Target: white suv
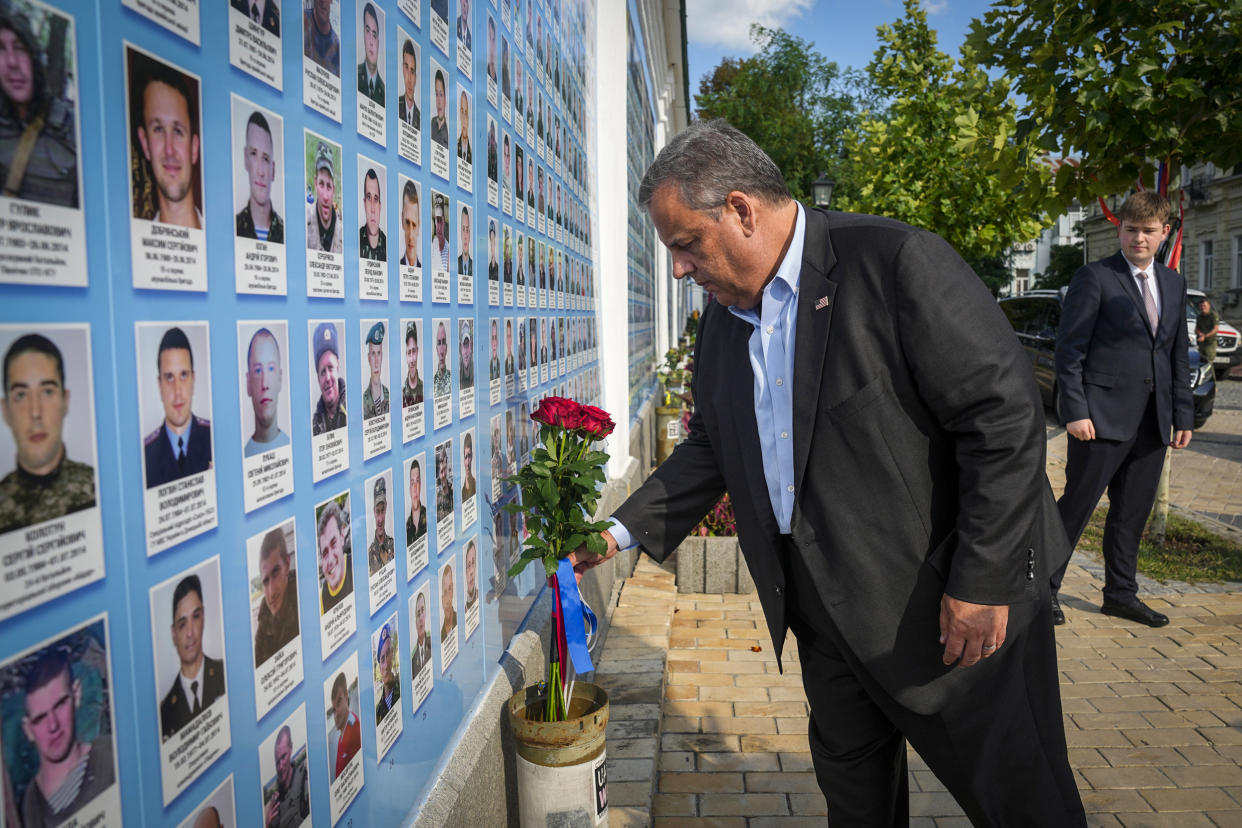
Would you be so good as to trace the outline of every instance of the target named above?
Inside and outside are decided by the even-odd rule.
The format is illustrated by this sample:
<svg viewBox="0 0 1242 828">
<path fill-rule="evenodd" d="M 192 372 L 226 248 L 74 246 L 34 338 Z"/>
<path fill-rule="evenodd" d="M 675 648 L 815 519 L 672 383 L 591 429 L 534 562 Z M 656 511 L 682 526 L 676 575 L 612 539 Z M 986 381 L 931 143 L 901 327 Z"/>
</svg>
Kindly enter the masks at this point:
<svg viewBox="0 0 1242 828">
<path fill-rule="evenodd" d="M 1215 375 L 1218 380 L 1223 379 L 1232 366 L 1242 361 L 1242 354 L 1238 352 L 1239 342 L 1242 337 L 1237 329 L 1222 320 L 1219 324 L 1217 339 L 1217 350 L 1214 362 Z M 1199 311 L 1199 306 L 1205 295 L 1202 291 L 1195 289 L 1187 289 L 1187 299 L 1186 320 L 1191 343 L 1195 343 L 1195 324 Z"/>
</svg>

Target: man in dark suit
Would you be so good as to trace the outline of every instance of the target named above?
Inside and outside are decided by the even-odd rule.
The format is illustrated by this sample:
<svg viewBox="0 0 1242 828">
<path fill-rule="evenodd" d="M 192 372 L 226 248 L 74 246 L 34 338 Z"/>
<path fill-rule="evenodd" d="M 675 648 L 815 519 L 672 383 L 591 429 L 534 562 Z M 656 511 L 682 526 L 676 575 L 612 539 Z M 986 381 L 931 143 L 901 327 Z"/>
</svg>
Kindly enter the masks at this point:
<svg viewBox="0 0 1242 828">
<path fill-rule="evenodd" d="M 908 739 L 977 826 L 1084 826 L 1083 809 L 1067 759 L 1045 575 L 1069 555 L 1044 470 L 1044 428 L 1037 390 L 1013 334 L 984 285 L 939 237 L 887 219 L 804 209 L 790 197 L 779 169 L 753 142 L 722 121 L 696 122 L 664 148 L 645 176 L 639 195 L 672 257 L 674 277 L 690 276 L 715 296 L 699 323 L 693 387 L 697 407 L 685 442 L 617 512 L 602 557 L 580 548 L 571 558 L 585 571 L 633 540 L 659 561 L 670 554 L 726 489 L 733 500 L 740 540 L 763 606 L 778 662 L 789 627 L 795 634 L 810 708 L 810 747 L 832 824 L 906 825 L 909 817 L 905 744 Z"/>
<path fill-rule="evenodd" d="M 157 354 L 158 387 L 165 416 L 160 426 L 144 438 L 144 452 L 147 488 L 159 486 L 187 476 L 206 471 L 212 466 L 211 421 L 191 413 L 194 399 L 195 377 L 192 349 L 187 335 L 178 327 L 171 327 L 162 336 Z"/>
<path fill-rule="evenodd" d="M 273 35 L 280 36 L 280 13 L 278 0 L 232 0 L 232 6 Z"/>
<path fill-rule="evenodd" d="M 201 583 L 197 575 L 188 575 L 175 586 L 172 603 L 173 617 L 171 628 L 172 639 L 179 658 L 179 671 L 170 689 L 160 703 L 160 720 L 162 739 L 166 741 L 225 694 L 225 675 L 222 661 L 205 656 L 201 645 L 205 620 Z"/>
<path fill-rule="evenodd" d="M 403 46 L 402 55 L 402 73 L 404 84 L 404 94 L 399 97 L 399 120 L 406 123 L 415 129 L 420 129 L 420 111 L 417 101 L 417 92 L 416 88 L 418 68 L 417 61 L 417 54 L 412 40 L 407 38 Z"/>
<path fill-rule="evenodd" d="M 1183 276 L 1154 260 L 1157 249 L 1169 233 L 1169 203 L 1163 196 L 1150 191 L 1133 194 L 1118 211 L 1120 252 L 1084 266 L 1075 274 L 1064 298 L 1055 354 L 1057 384 L 1060 391 L 1060 417 L 1069 433 L 1065 489 L 1058 506 L 1069 539 L 1076 545 L 1106 487 L 1110 501 L 1103 542 L 1106 575 L 1101 612 L 1156 627 L 1167 625 L 1168 618 L 1137 598 L 1136 568 L 1139 540 L 1155 498 L 1167 444 L 1178 450 L 1189 444 L 1193 422 L 1193 398 L 1189 383 L 1188 340 L 1185 323 L 1186 287 Z M 1064 624 L 1064 615 L 1055 599 L 1066 564 L 1051 574 L 1055 622 Z"/>
</svg>

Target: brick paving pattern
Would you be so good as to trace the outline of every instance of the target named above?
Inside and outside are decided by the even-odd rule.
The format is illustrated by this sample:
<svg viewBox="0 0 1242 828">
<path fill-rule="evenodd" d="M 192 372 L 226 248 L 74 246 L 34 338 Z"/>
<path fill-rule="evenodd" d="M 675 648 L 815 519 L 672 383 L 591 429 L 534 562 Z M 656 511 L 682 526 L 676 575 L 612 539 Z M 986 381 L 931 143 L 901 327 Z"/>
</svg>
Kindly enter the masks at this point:
<svg viewBox="0 0 1242 828">
<path fill-rule="evenodd" d="M 813 775 L 807 743 L 806 705 L 793 638 L 786 647 L 784 675 L 777 670 L 758 601 L 754 595 L 677 594 L 672 575 L 644 557 L 624 586 L 597 677 L 613 698 L 613 722 L 609 728 L 611 826 L 823 826 L 827 809 Z M 1098 614 L 1101 566 L 1088 555 L 1075 554 L 1060 594 L 1070 622 L 1057 631 L 1065 725 L 1071 760 L 1092 826 L 1242 826 L 1242 585 L 1141 584 L 1144 596 L 1172 620 L 1166 628 L 1152 629 Z M 1242 411 L 1218 411 L 1188 449 L 1175 455 L 1170 487 L 1172 503 L 1242 528 Z M 914 752 L 910 753 L 911 826 L 967 826 L 961 810 Z M 1058 494 L 1064 480 L 1064 433 L 1050 432 L 1048 473 Z"/>
</svg>

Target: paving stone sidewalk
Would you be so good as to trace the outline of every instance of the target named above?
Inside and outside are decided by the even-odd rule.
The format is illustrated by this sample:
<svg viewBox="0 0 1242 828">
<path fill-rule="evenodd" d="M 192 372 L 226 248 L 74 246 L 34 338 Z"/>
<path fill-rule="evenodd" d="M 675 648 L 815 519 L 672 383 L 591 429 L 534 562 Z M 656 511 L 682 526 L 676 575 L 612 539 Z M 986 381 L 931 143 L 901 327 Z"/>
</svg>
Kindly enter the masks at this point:
<svg viewBox="0 0 1242 828">
<path fill-rule="evenodd" d="M 779 674 L 755 595 L 677 594 L 672 574 L 643 557 L 622 592 L 596 677 L 614 699 L 609 732 L 611 826 L 823 826 L 826 806 L 815 782 L 807 746 L 806 706 L 793 638 L 786 647 L 786 673 Z M 1092 826 L 1242 826 L 1242 584 L 1203 586 L 1146 582 L 1140 587 L 1171 620 L 1170 626 L 1155 630 L 1098 614 L 1101 568 L 1093 557 L 1076 553 L 1060 594 L 1070 622 L 1057 630 L 1065 724 L 1072 762 Z M 1242 412 L 1218 411 L 1188 450 L 1175 454 L 1170 487 L 1172 503 L 1242 528 Z M 961 810 L 915 753 L 910 752 L 912 826 L 967 826 Z M 1058 494 L 1063 485 L 1065 436 L 1054 432 L 1049 443 L 1048 473 Z"/>
</svg>

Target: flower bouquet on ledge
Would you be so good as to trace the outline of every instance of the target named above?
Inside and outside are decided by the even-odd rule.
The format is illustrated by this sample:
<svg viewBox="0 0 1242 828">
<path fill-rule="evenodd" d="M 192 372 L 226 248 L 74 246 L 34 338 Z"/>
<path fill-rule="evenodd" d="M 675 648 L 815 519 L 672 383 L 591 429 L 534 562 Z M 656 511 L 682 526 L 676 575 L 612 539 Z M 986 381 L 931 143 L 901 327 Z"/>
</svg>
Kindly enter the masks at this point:
<svg viewBox="0 0 1242 828">
<path fill-rule="evenodd" d="M 544 398 L 530 416 L 540 424 L 539 440 L 528 463 L 505 481 L 519 485 L 522 500 L 503 507 L 511 513 L 523 513 L 529 534 L 519 559 L 507 573 L 513 578 L 533 561 L 541 561 L 555 600 L 549 667 L 543 689 L 546 694 L 542 722 L 563 721 L 571 716 L 572 684 L 569 680 L 571 665 L 575 672 L 589 672 L 592 668 L 584 630 L 588 621 L 594 627 L 595 616 L 581 600 L 569 554 L 585 545 L 588 551 L 600 556 L 606 552 L 606 543 L 599 533 L 609 527 L 609 521 L 593 521 L 608 454 L 591 447 L 611 434 L 616 426 L 606 411 L 565 398 L 552 396 Z"/>
</svg>

